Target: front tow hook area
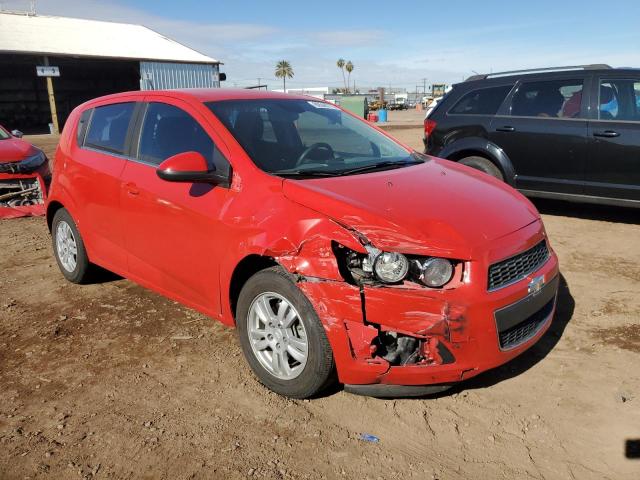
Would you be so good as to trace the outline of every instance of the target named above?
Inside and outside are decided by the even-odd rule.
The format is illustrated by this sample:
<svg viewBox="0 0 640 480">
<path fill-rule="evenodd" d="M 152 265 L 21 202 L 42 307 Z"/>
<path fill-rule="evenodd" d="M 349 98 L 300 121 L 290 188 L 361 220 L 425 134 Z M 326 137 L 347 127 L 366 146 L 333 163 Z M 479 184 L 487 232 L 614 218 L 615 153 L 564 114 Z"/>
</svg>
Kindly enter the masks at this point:
<svg viewBox="0 0 640 480">
<path fill-rule="evenodd" d="M 404 385 L 382 384 L 367 384 L 363 385 L 353 384 L 344 384 L 344 390 L 349 393 L 383 399 L 398 398 L 420 397 L 437 394 L 445 391 L 451 388 L 451 385 Z"/>
</svg>

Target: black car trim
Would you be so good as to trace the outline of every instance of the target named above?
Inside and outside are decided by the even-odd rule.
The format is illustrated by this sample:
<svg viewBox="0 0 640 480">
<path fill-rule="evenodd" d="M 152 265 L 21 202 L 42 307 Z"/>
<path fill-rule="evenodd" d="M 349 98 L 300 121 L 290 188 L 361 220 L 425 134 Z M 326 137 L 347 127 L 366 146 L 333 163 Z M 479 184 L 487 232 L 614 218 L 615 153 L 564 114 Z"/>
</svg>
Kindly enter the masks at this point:
<svg viewBox="0 0 640 480">
<path fill-rule="evenodd" d="M 493 118 L 510 119 L 528 119 L 543 120 L 570 121 L 583 122 L 592 121 L 594 120 L 584 117 L 577 118 L 559 117 L 551 117 L 529 116 L 522 116 L 502 114 L 497 114 L 492 116 Z"/>
<path fill-rule="evenodd" d="M 603 182 L 585 181 L 576 181 L 563 179 L 559 179 L 551 177 L 544 177 L 524 176 L 518 175 L 515 177 L 519 180 L 534 181 L 539 182 L 543 181 L 548 183 L 565 184 L 600 187 L 613 189 L 636 190 L 640 190 L 640 185 Z"/>
<path fill-rule="evenodd" d="M 559 276 L 556 275 L 544 285 L 540 291 L 530 294 L 516 302 L 499 309 L 494 312 L 494 317 L 498 334 L 499 334 L 527 321 L 533 315 L 542 309 L 552 300 L 556 298 L 559 284 Z M 548 320 L 548 318 L 538 326 L 537 331 L 532 334 L 526 339 L 518 344 L 511 345 L 504 350 L 515 348 L 533 337 Z"/>
<path fill-rule="evenodd" d="M 627 120 L 605 119 L 590 119 L 589 121 L 592 123 L 598 122 L 609 123 L 620 124 L 618 123 L 629 124 L 633 124 L 635 125 L 640 124 L 640 120 Z"/>
<path fill-rule="evenodd" d="M 553 192 L 522 189 L 517 190 L 527 197 L 532 197 L 552 199 L 583 203 L 588 203 L 604 205 L 628 207 L 640 208 L 640 201 L 636 200 L 594 196 L 578 194 L 573 194 Z"/>
</svg>

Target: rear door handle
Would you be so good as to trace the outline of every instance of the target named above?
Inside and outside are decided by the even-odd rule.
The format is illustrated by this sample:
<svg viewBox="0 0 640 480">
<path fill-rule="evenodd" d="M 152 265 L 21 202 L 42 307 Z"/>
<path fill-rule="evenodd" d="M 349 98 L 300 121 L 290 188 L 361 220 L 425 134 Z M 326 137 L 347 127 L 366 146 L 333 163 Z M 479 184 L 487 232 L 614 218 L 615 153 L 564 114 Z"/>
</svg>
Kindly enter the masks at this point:
<svg viewBox="0 0 640 480">
<path fill-rule="evenodd" d="M 125 184 L 125 190 L 126 188 L 128 194 L 135 196 L 139 195 L 140 192 L 135 183 L 131 182 Z"/>
<path fill-rule="evenodd" d="M 617 132 L 612 130 L 607 130 L 603 131 L 595 131 L 592 136 L 599 137 L 611 138 L 620 136 L 620 133 Z"/>
<path fill-rule="evenodd" d="M 515 127 L 511 126 L 502 126 L 504 127 L 500 127 L 496 128 L 496 131 L 503 132 L 513 132 L 516 130 Z"/>
</svg>

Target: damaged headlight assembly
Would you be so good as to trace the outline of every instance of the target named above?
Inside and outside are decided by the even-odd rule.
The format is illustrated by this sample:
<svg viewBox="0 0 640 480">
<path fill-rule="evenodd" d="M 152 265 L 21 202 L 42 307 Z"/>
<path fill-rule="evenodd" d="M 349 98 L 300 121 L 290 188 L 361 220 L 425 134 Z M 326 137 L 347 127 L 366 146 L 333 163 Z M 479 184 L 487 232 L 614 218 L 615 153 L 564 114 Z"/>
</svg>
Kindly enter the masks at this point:
<svg viewBox="0 0 640 480">
<path fill-rule="evenodd" d="M 347 269 L 354 279 L 369 280 L 375 280 L 387 284 L 397 284 L 406 279 L 431 288 L 441 288 L 452 280 L 455 269 L 454 263 L 448 259 L 436 257 L 414 257 L 395 252 L 385 252 L 370 246 L 366 246 L 368 256 L 353 251 L 339 245 L 341 252 L 336 252 L 345 264 Z"/>
<path fill-rule="evenodd" d="M 421 283 L 433 288 L 439 288 L 447 284 L 451 279 L 453 275 L 454 269 L 452 262 L 447 259 L 435 257 L 431 257 L 423 260 L 413 260 L 418 272 L 418 277 Z"/>
<path fill-rule="evenodd" d="M 19 162 L 1 163 L 0 166 L 0 173 L 30 173 L 37 169 L 45 163 L 46 159 L 45 154 L 41 151 L 40 151 L 28 158 Z"/>
</svg>

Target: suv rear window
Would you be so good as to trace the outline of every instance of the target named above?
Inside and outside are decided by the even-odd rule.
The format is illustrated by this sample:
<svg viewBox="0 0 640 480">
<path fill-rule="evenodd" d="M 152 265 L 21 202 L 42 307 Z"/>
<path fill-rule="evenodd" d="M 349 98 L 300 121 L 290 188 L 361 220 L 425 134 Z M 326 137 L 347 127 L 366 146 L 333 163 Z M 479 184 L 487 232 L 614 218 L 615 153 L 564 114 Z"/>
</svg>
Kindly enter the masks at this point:
<svg viewBox="0 0 640 480">
<path fill-rule="evenodd" d="M 472 91 L 463 96 L 454 106 L 449 112 L 449 114 L 464 115 L 495 115 L 507 95 L 511 90 L 513 85 L 484 88 Z"/>
<path fill-rule="evenodd" d="M 583 80 L 555 80 L 550 81 L 525 82 L 519 87 L 512 100 L 511 111 L 511 116 L 522 116 L 552 118 L 580 118 L 582 98 Z"/>
<path fill-rule="evenodd" d="M 96 107 L 94 110 L 84 144 L 84 145 L 111 153 L 124 154 L 127 133 L 135 105 L 133 102 L 129 102 Z"/>
</svg>

